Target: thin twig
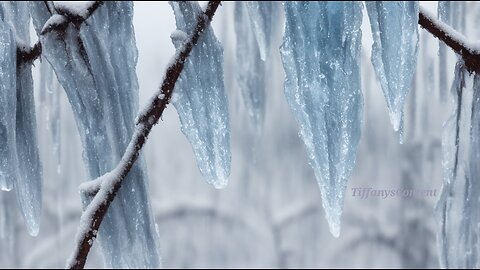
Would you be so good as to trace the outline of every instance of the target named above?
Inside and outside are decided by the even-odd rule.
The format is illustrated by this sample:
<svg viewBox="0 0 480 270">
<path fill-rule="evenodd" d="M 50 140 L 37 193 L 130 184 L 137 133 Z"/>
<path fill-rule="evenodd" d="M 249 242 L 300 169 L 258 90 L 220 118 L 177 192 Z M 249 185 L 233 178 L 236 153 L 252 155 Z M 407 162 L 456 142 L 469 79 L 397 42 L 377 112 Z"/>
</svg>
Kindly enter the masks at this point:
<svg viewBox="0 0 480 270">
<path fill-rule="evenodd" d="M 111 176 L 111 178 L 104 178 L 100 185 L 100 189 L 91 202 L 86 208 L 81 217 L 79 229 L 77 233 L 75 250 L 67 263 L 67 267 L 73 269 L 83 269 L 89 252 L 102 221 L 111 203 L 114 199 L 124 180 L 134 164 L 153 126 L 157 124 L 165 108 L 170 101 L 174 88 L 175 84 L 183 69 L 185 61 L 196 44 L 201 34 L 211 21 L 221 1 L 209 1 L 206 11 L 199 16 L 195 29 L 189 38 L 180 50 L 176 57 L 175 61 L 168 67 L 160 89 L 151 103 L 143 112 L 138 119 L 135 132 L 120 162 L 113 171 L 105 176 Z"/>
<path fill-rule="evenodd" d="M 471 43 L 462 35 L 446 24 L 440 21 L 435 19 L 434 16 L 424 9 L 420 7 L 419 19 L 418 24 L 425 29 L 448 46 L 456 53 L 461 56 L 464 61 L 466 69 L 470 72 L 480 72 L 480 56 L 479 52 L 472 48 Z"/>
</svg>

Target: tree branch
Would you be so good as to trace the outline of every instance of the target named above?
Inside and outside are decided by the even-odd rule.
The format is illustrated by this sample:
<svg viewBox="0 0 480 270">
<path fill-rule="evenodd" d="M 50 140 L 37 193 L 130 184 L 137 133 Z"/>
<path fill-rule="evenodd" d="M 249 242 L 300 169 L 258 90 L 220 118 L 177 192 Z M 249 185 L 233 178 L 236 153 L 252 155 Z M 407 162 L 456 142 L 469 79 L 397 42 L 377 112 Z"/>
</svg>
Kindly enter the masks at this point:
<svg viewBox="0 0 480 270">
<path fill-rule="evenodd" d="M 473 44 L 468 41 L 461 33 L 459 33 L 448 25 L 436 19 L 435 16 L 420 6 L 419 21 L 419 25 L 425 29 L 438 39 L 442 41 L 448 46 L 464 60 L 465 66 L 469 72 L 480 72 L 480 55 L 478 51 Z"/>
<path fill-rule="evenodd" d="M 17 66 L 21 64 L 22 63 L 32 63 L 41 55 L 42 51 L 42 47 L 40 41 L 38 41 L 34 46 L 30 48 L 26 48 L 22 46 L 17 45 L 16 54 L 16 56 Z"/>
<path fill-rule="evenodd" d="M 62 16 L 66 19 L 59 23 L 51 23 L 50 19 L 52 19 L 52 17 L 46 22 L 41 32 L 41 36 L 49 32 L 59 30 L 65 29 L 69 23 L 73 23 L 74 25 L 78 27 L 90 17 L 104 2 L 102 1 L 96 1 L 89 6 L 86 7 L 84 14 L 76 14 L 67 9 L 63 8 L 64 7 L 57 8 L 53 11 L 52 11 L 48 1 L 44 1 L 46 7 L 49 12 L 52 16 Z M 21 63 L 32 63 L 41 56 L 42 50 L 42 45 L 39 39 L 32 48 L 26 48 L 21 46 L 17 46 L 17 66 Z"/>
<path fill-rule="evenodd" d="M 88 254 L 99 229 L 101 223 L 111 203 L 114 199 L 124 180 L 137 159 L 142 148 L 153 126 L 157 124 L 163 112 L 170 101 L 174 88 L 175 84 L 183 69 L 185 61 L 196 44 L 201 34 L 211 21 L 221 1 L 209 1 L 208 5 L 204 13 L 200 14 L 195 28 L 192 34 L 176 55 L 175 61 L 171 63 L 167 70 L 160 89 L 151 102 L 139 116 L 134 134 L 121 160 L 115 169 L 96 180 L 100 182 L 100 187 L 97 193 L 85 210 L 81 217 L 79 229 L 76 236 L 76 246 L 70 258 L 67 262 L 67 267 L 73 269 L 83 268 L 85 264 Z"/>
</svg>

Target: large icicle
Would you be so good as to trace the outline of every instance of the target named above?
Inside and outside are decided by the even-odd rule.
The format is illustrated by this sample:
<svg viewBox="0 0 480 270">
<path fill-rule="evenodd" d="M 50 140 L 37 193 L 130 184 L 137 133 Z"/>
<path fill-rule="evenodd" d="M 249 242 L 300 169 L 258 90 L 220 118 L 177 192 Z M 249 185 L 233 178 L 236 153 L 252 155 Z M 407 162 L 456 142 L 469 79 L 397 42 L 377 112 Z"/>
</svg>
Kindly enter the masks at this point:
<svg viewBox="0 0 480 270">
<path fill-rule="evenodd" d="M 230 168 L 231 157 L 230 148 L 230 131 L 227 100 L 224 88 L 223 49 L 214 34 L 213 29 L 209 26 L 199 39 L 198 43 L 193 49 L 175 86 L 175 91 L 172 101 L 180 117 L 182 131 L 190 142 L 194 151 L 200 171 L 209 184 L 221 189 L 227 185 Z M 197 18 L 202 11 L 198 3 L 193 1 L 183 2 L 170 2 L 175 14 L 177 29 L 172 35 L 172 40 L 178 51 L 184 42 L 187 34 L 192 32 L 196 24 Z"/>
<path fill-rule="evenodd" d="M 360 62 L 362 7 L 360 2 L 285 2 L 286 24 L 284 41 L 281 47 L 281 55 L 286 74 L 285 93 L 287 100 L 300 127 L 300 134 L 308 150 L 310 163 L 314 170 L 321 191 L 323 204 L 331 233 L 337 238 L 340 233 L 340 218 L 342 211 L 344 195 L 348 179 L 354 166 L 357 146 L 360 138 L 363 106 L 360 77 Z"/>
<path fill-rule="evenodd" d="M 13 189 L 13 182 L 16 178 L 17 166 L 17 158 L 15 138 L 16 96 L 16 42 L 10 26 L 5 22 L 4 9 L 0 8 L 0 54 L 2 58 L 0 65 L 0 189 L 5 191 Z"/>
<path fill-rule="evenodd" d="M 246 7 L 246 2 L 239 1 L 235 3 L 235 25 L 234 23 L 236 38 L 236 79 L 242 95 L 242 98 L 249 116 L 252 120 L 256 135 L 259 135 L 263 122 L 265 107 L 265 82 L 266 67 L 265 63 L 260 56 L 260 51 L 253 29 L 253 24 L 248 15 Z"/>
<path fill-rule="evenodd" d="M 245 1 L 244 4 L 246 5 L 250 19 L 253 24 L 253 28 L 259 48 L 260 52 L 260 56 L 263 61 L 266 61 L 271 47 L 271 42 L 274 35 L 275 24 L 278 23 L 278 19 L 281 9 L 280 2 L 276 1 Z"/>
<path fill-rule="evenodd" d="M 133 15 L 133 2 L 104 2 L 85 23 L 79 27 L 69 24 L 62 32 L 51 31 L 41 36 L 43 48 L 42 56 L 50 63 L 66 93 L 73 110 L 80 136 L 84 149 L 84 157 L 91 179 L 95 179 L 111 170 L 117 165 L 127 146 L 134 130 L 134 121 L 138 108 L 138 85 L 135 70 L 137 59 L 137 52 L 132 21 Z M 99 239 L 107 268 L 156 268 L 160 266 L 158 243 L 158 237 L 155 227 L 148 195 L 148 182 L 144 160 L 140 157 L 128 175 L 104 218 L 99 231 Z M 31 11 L 37 33 L 40 33 L 51 14 L 43 2 L 31 2 Z M 91 198 L 88 194 L 82 194 L 84 205 L 88 204 Z"/>
<path fill-rule="evenodd" d="M 26 222 L 28 231 L 32 235 L 37 235 L 39 230 L 39 221 L 41 212 L 42 194 L 42 169 L 37 142 L 36 121 L 31 63 L 17 63 L 16 70 L 16 88 L 15 129 L 15 139 L 18 164 L 16 178 L 14 182 L 14 186 L 21 211 Z M 6 22 L 10 25 L 14 33 L 16 42 L 20 47 L 29 46 L 30 42 L 30 18 L 28 2 L 2 2 L 2 7 Z"/>
<path fill-rule="evenodd" d="M 440 263 L 443 268 L 480 268 L 480 215 L 478 209 L 478 203 L 480 199 L 480 183 L 479 179 L 480 169 L 478 163 L 480 156 L 477 150 L 480 145 L 480 109 L 478 105 L 480 98 L 480 79 L 479 75 L 469 76 L 460 59 L 456 68 L 452 91 L 454 106 L 453 114 L 445 124 L 442 145 L 443 158 L 442 165 L 444 169 L 444 180 L 441 197 L 437 204 L 435 212 L 439 225 L 438 234 Z M 469 91 L 473 84 L 473 91 Z"/>
<path fill-rule="evenodd" d="M 372 47 L 372 62 L 374 66 L 376 74 L 379 79 L 386 99 L 390 114 L 390 118 L 394 129 L 402 134 L 403 118 L 403 109 L 405 101 L 411 86 L 416 65 L 418 48 L 418 29 L 419 7 L 418 1 L 376 1 L 368 2 L 367 0 L 366 5 L 370 21 L 374 43 Z"/>
</svg>

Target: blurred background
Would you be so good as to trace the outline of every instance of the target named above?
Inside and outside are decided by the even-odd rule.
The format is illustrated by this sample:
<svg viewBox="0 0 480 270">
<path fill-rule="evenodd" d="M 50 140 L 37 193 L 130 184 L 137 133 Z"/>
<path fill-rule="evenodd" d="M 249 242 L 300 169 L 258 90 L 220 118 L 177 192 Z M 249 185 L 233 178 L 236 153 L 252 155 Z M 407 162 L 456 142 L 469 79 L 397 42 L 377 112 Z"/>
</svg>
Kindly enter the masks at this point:
<svg viewBox="0 0 480 270">
<path fill-rule="evenodd" d="M 151 200 L 160 237 L 163 267 L 392 267 L 409 268 L 438 267 L 434 206 L 440 193 L 442 180 L 441 145 L 442 126 L 451 111 L 449 91 L 455 64 L 455 55 L 447 49 L 445 70 L 439 68 L 438 41 L 424 30 L 420 30 L 419 54 L 416 74 L 405 110 L 405 135 L 403 145 L 390 124 L 386 103 L 370 62 L 372 40 L 367 13 L 363 17 L 362 81 L 365 104 L 362 136 L 358 150 L 356 167 L 348 184 L 344 205 L 341 236 L 337 239 L 330 234 L 321 204 L 320 192 L 295 122 L 283 94 L 284 73 L 278 50 L 273 52 L 268 60 L 265 121 L 260 135 L 256 135 L 244 105 L 235 77 L 236 68 L 234 18 L 234 4 L 226 1 L 218 10 L 213 22 L 215 33 L 224 46 L 225 66 L 225 84 L 230 106 L 232 163 L 232 172 L 227 189 L 216 190 L 202 179 L 189 143 L 181 132 L 178 116 L 173 106 L 168 107 L 161 122 L 154 128 L 144 149 L 147 162 Z M 43 213 L 39 235 L 35 238 L 28 235 L 13 193 L 0 191 L 0 267 L 62 267 L 73 248 L 73 240 L 81 213 L 81 206 L 78 185 L 87 179 L 79 137 L 70 106 L 62 89 L 59 85 L 46 92 L 36 91 L 37 121 L 44 177 Z M 167 64 L 175 52 L 169 34 L 176 29 L 173 12 L 167 2 L 135 2 L 134 20 L 139 57 L 137 71 L 140 88 L 140 107 L 146 104 L 160 84 Z M 370 187 L 376 189 L 437 189 L 437 197 L 389 198 L 372 197 L 364 200 L 351 196 L 353 187 Z M 480 9 L 480 3 L 466 2 L 463 21 L 455 27 L 472 39 L 479 39 L 480 30 L 474 28 Z M 95 243 L 86 267 L 103 267 L 101 255 Z M 274 47 L 278 48 L 282 41 L 284 18 L 279 17 Z M 436 15 L 437 2 L 420 2 Z M 36 74 L 43 63 L 36 62 Z M 37 90 L 42 82 L 36 79 Z"/>
</svg>

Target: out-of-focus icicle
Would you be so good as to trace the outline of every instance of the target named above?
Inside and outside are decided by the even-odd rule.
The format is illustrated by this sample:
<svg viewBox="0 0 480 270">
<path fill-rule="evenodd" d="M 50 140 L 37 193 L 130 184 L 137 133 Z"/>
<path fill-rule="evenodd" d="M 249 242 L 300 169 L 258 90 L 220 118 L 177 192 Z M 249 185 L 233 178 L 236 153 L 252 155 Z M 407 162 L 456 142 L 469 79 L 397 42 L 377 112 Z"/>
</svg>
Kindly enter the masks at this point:
<svg viewBox="0 0 480 270">
<path fill-rule="evenodd" d="M 272 37 L 274 36 L 275 28 L 274 24 L 278 21 L 279 15 L 280 10 L 281 12 L 281 6 L 279 1 L 245 1 L 244 3 L 247 8 L 248 14 L 253 27 L 254 32 L 256 37 L 256 41 L 258 45 L 261 59 L 265 62 L 270 52 L 271 46 Z"/>
<path fill-rule="evenodd" d="M 248 15 L 246 5 L 247 2 L 235 2 L 235 25 L 234 23 L 236 38 L 236 80 L 240 89 L 245 106 L 249 116 L 253 123 L 256 135 L 259 135 L 263 122 L 265 107 L 265 83 L 266 67 L 265 63 L 260 56 L 260 50 L 253 30 L 254 26 L 252 21 Z"/>
<path fill-rule="evenodd" d="M 340 217 L 342 212 L 344 195 L 347 182 L 355 163 L 356 152 L 361 130 L 363 103 L 360 78 L 360 64 L 362 7 L 360 2 L 285 2 L 286 26 L 284 40 L 280 50 L 286 75 L 285 88 L 286 99 L 300 127 L 300 133 L 309 154 L 310 163 L 314 170 L 321 192 L 323 205 L 331 233 L 337 238 L 340 233 Z"/>
<path fill-rule="evenodd" d="M 32 67 L 31 63 L 17 63 L 16 70 L 16 82 L 15 86 L 16 90 L 15 127 L 15 139 L 18 165 L 16 178 L 14 182 L 14 188 L 16 192 L 21 211 L 26 222 L 28 231 L 32 235 L 37 235 L 39 230 L 39 221 L 41 212 L 42 192 L 42 168 L 40 160 L 37 139 L 35 106 L 33 92 L 33 88 Z M 1 5 L 3 12 L 5 21 L 9 24 L 14 33 L 15 39 L 18 46 L 25 47 L 30 45 L 30 18 L 28 2 L 3 2 Z"/>
<path fill-rule="evenodd" d="M 480 112 L 479 108 L 480 96 L 480 79 L 479 75 L 469 76 L 460 59 L 456 67 L 452 91 L 454 103 L 454 110 L 451 116 L 444 125 L 444 132 L 442 144 L 443 156 L 444 181 L 441 196 L 437 204 L 435 212 L 439 226 L 437 236 L 439 245 L 440 263 L 443 268 L 479 268 L 480 248 L 480 214 L 477 209 L 480 198 L 479 164 L 480 154 L 476 150 L 480 145 Z"/>
<path fill-rule="evenodd" d="M 231 154 L 230 149 L 230 131 L 227 99 L 225 93 L 224 85 L 223 48 L 215 36 L 210 25 L 203 33 L 187 60 L 179 79 L 176 83 L 172 101 L 180 117 L 182 131 L 190 142 L 194 151 L 200 171 L 208 183 L 217 188 L 226 187 L 230 173 Z M 170 36 L 178 52 L 188 34 L 192 32 L 197 22 L 197 18 L 202 11 L 197 2 L 170 2 L 175 14 L 177 30 Z"/>
<path fill-rule="evenodd" d="M 43 48 L 42 56 L 50 63 L 66 93 L 73 110 L 80 136 L 84 149 L 84 157 L 91 180 L 95 179 L 112 170 L 118 163 L 124 153 L 132 135 L 135 126 L 134 119 L 138 110 L 138 85 L 135 70 L 137 59 L 137 52 L 132 21 L 133 17 L 133 2 L 106 2 L 96 10 L 90 18 L 79 28 L 70 23 L 62 32 L 51 31 L 41 36 Z M 100 226 L 99 239 L 107 268 L 158 268 L 160 264 L 158 245 L 158 236 L 155 229 L 148 193 L 148 182 L 144 160 L 141 156 L 131 170 L 117 194 Z M 51 14 L 43 2 L 31 2 L 31 11 L 36 31 L 40 33 Z M 82 200 L 85 206 L 91 201 L 91 194 L 82 193 Z"/>
<path fill-rule="evenodd" d="M 418 1 L 373 1 L 371 2 L 366 2 L 367 9 L 371 25 L 372 33 L 374 42 L 372 48 L 372 62 L 382 87 L 390 113 L 390 117 L 394 130 L 399 132 L 402 137 L 403 115 L 403 110 L 405 101 L 411 86 L 416 65 L 418 48 L 418 23 L 419 5 Z"/>
<path fill-rule="evenodd" d="M 47 62 L 42 62 L 40 65 L 40 69 L 39 96 L 42 107 L 44 111 L 46 122 L 46 129 L 50 132 L 53 146 L 53 153 L 57 162 L 57 173 L 60 173 L 61 152 L 60 145 L 60 126 L 61 120 L 60 109 L 60 95 L 61 87 L 55 77 L 53 70 Z"/>
</svg>

